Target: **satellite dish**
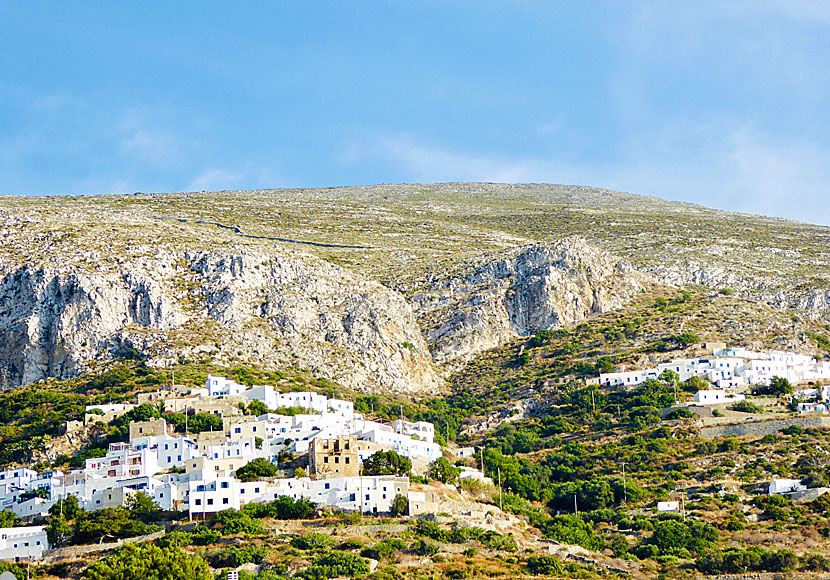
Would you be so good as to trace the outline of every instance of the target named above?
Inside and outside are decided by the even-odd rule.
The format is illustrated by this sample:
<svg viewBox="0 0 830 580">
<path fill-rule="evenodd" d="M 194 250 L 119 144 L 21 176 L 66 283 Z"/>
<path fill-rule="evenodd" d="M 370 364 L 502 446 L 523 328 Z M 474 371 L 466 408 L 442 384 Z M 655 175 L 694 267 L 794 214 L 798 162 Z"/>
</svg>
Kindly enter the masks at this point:
<svg viewBox="0 0 830 580">
<path fill-rule="evenodd" d="M 0 580 L 17 580 L 17 577 L 11 572 L 7 571 L 0 574 Z"/>
</svg>

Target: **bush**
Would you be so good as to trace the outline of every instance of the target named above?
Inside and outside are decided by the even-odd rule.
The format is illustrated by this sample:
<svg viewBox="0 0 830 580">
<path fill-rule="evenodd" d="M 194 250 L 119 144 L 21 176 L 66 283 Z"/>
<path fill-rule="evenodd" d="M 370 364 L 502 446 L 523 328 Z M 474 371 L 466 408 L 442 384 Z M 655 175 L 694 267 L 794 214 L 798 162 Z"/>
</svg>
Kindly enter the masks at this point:
<svg viewBox="0 0 830 580">
<path fill-rule="evenodd" d="M 326 534 L 314 532 L 311 532 L 303 536 L 297 536 L 291 539 L 290 543 L 292 547 L 303 550 L 326 550 L 332 546 L 334 542 L 332 538 Z"/>
<path fill-rule="evenodd" d="M 96 563 L 87 569 L 85 577 L 91 580 L 120 580 L 138 578 L 145 580 L 214 580 L 206 561 L 198 555 L 188 554 L 177 548 L 163 548 L 150 544 L 139 545 L 131 544 L 122 548 L 112 555 Z"/>
<path fill-rule="evenodd" d="M 379 561 L 380 559 L 388 558 L 397 551 L 402 550 L 406 547 L 400 539 L 394 538 L 387 538 L 371 547 L 363 549 L 360 554 L 361 556 Z"/>
<path fill-rule="evenodd" d="M 542 524 L 542 529 L 545 535 L 559 542 L 579 545 L 589 550 L 598 551 L 604 548 L 604 543 L 601 537 L 596 534 L 591 526 L 581 518 L 572 514 L 554 516 Z"/>
<path fill-rule="evenodd" d="M 278 469 L 274 464 L 263 458 L 257 458 L 237 470 L 236 476 L 240 481 L 247 482 L 253 481 L 265 477 L 273 477 L 277 475 Z"/>
<path fill-rule="evenodd" d="M 209 558 L 211 565 L 216 568 L 227 567 L 235 568 L 247 563 L 260 564 L 269 551 L 267 547 L 261 546 L 246 545 L 248 546 L 230 546 L 223 549 L 210 555 Z"/>
<path fill-rule="evenodd" d="M 294 578 L 305 580 L 319 580 L 328 578 L 347 577 L 361 577 L 369 574 L 369 566 L 367 561 L 363 558 L 347 552 L 333 552 L 317 559 L 313 565 L 297 573 Z"/>
<path fill-rule="evenodd" d="M 190 533 L 191 539 L 193 544 L 203 546 L 215 543 L 222 537 L 220 532 L 209 528 L 203 525 L 199 525 Z"/>
<path fill-rule="evenodd" d="M 250 517 L 247 513 L 238 511 L 234 509 L 228 509 L 219 512 L 213 516 L 210 521 L 210 526 L 213 527 L 217 525 L 221 526 L 222 535 L 245 534 L 258 534 L 262 533 L 262 526 L 260 521 Z"/>
<path fill-rule="evenodd" d="M 532 575 L 538 575 L 563 576 L 565 571 L 563 564 L 559 559 L 551 556 L 531 556 L 527 562 L 527 569 Z"/>
<path fill-rule="evenodd" d="M 409 514 L 409 502 L 407 497 L 401 494 L 397 494 L 393 500 L 391 510 L 391 514 L 394 516 L 405 516 Z"/>
<path fill-rule="evenodd" d="M 744 400 L 730 406 L 729 408 L 735 411 L 747 413 L 763 413 L 765 410 L 754 403 Z"/>
<path fill-rule="evenodd" d="M 695 415 L 690 410 L 684 407 L 681 407 L 670 412 L 666 417 L 667 420 L 673 420 L 685 418 L 691 418 Z"/>
<path fill-rule="evenodd" d="M 410 548 L 414 553 L 421 556 L 430 557 L 435 556 L 438 552 L 438 548 L 432 543 L 422 538 L 415 542 Z"/>
</svg>

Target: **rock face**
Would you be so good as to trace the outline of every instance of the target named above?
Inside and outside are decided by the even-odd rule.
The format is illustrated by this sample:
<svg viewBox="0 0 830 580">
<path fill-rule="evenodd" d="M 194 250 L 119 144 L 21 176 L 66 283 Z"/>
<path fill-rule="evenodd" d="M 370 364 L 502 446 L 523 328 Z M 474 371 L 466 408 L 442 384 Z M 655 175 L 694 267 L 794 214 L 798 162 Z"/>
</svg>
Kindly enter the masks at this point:
<svg viewBox="0 0 830 580">
<path fill-rule="evenodd" d="M 0 284 L 0 381 L 4 385 L 26 384 L 48 376 L 69 377 L 80 371 L 85 361 L 95 358 L 103 351 L 118 347 L 122 330 L 132 324 L 165 330 L 178 326 L 182 318 L 159 283 L 136 270 L 115 274 L 95 275 L 26 266 L 4 276 Z"/>
<path fill-rule="evenodd" d="M 408 301 L 401 294 L 311 255 L 273 248 L 267 251 L 244 248 L 218 251 L 179 251 L 140 247 L 129 257 L 94 257 L 94 267 L 25 265 L 0 273 L 0 382 L 4 386 L 24 384 L 48 377 L 66 378 L 83 372 L 92 360 L 139 355 L 151 365 L 164 366 L 183 358 L 227 365 L 253 364 L 267 368 L 301 367 L 348 387 L 367 391 L 416 394 L 439 392 L 444 384 L 434 364 L 458 363 L 512 338 L 579 322 L 592 314 L 619 308 L 648 283 L 648 278 L 579 239 L 568 239 L 552 246 L 537 245 L 519 248 L 486 263 L 466 275 L 448 278 Z"/>
<path fill-rule="evenodd" d="M 434 392 L 440 389 L 441 382 L 434 370 L 430 356 L 410 306 L 401 295 L 377 283 L 360 280 L 342 268 L 308 256 L 290 258 L 286 255 L 240 254 L 236 255 L 199 254 L 188 258 L 199 278 L 199 292 L 209 317 L 236 332 L 249 336 L 253 345 L 260 350 L 268 348 L 268 340 L 278 340 L 275 351 L 289 351 L 299 365 L 309 368 L 319 375 L 332 378 L 348 386 L 378 388 L 395 392 Z M 260 333 L 245 328 L 253 322 L 259 322 Z"/>
<path fill-rule="evenodd" d="M 417 393 L 438 391 L 442 386 L 410 306 L 402 296 L 376 283 L 359 280 L 344 269 L 307 255 L 277 251 L 269 253 L 243 252 L 158 254 L 84 272 L 26 266 L 0 275 L 0 380 L 8 386 L 28 383 L 49 376 L 65 378 L 82 372 L 87 362 L 133 348 L 149 357 L 148 364 L 163 364 L 180 356 L 199 356 L 209 353 L 220 362 L 253 362 L 269 368 L 293 364 L 356 389 Z"/>
<path fill-rule="evenodd" d="M 510 251 L 504 258 L 485 264 L 466 276 L 456 277 L 435 284 L 428 292 L 414 296 L 411 300 L 421 323 L 436 362 L 465 361 L 480 352 L 497 346 L 517 336 L 529 336 L 541 330 L 576 324 L 591 315 L 619 308 L 653 281 L 647 276 L 634 271 L 627 263 L 616 260 L 608 253 L 586 244 L 581 238 L 568 238 L 554 245 L 535 245 Z"/>
</svg>

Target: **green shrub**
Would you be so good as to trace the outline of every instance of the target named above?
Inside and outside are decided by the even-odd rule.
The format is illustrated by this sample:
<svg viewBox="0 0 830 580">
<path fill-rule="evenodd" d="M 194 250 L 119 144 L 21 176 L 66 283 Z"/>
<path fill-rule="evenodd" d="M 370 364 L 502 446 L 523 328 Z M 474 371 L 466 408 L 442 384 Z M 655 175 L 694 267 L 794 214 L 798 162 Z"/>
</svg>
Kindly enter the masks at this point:
<svg viewBox="0 0 830 580">
<path fill-rule="evenodd" d="M 365 559 L 353 554 L 346 552 L 333 552 L 317 559 L 313 565 L 297 573 L 294 578 L 305 580 L 319 580 L 328 578 L 347 577 L 361 577 L 369 574 L 369 567 L 368 563 Z"/>
<path fill-rule="evenodd" d="M 331 536 L 321 533 L 311 532 L 302 536 L 297 536 L 291 539 L 290 544 L 297 549 L 306 550 L 326 550 L 332 546 L 334 542 Z"/>
<path fill-rule="evenodd" d="M 227 509 L 219 512 L 213 516 L 210 521 L 210 527 L 221 526 L 222 535 L 245 534 L 262 534 L 262 526 L 260 521 L 250 517 L 247 513 L 238 511 L 234 509 Z"/>
<path fill-rule="evenodd" d="M 273 477 L 277 475 L 278 469 L 274 464 L 263 458 L 256 458 L 236 471 L 236 476 L 240 481 L 247 482 L 254 481 L 264 477 Z"/>
<path fill-rule="evenodd" d="M 114 554 L 93 564 L 84 574 L 90 580 L 123 580 L 127 579 L 158 580 L 214 580 L 206 561 L 198 555 L 188 554 L 177 548 L 163 548 L 150 544 L 139 545 L 131 544 L 120 549 Z"/>
</svg>

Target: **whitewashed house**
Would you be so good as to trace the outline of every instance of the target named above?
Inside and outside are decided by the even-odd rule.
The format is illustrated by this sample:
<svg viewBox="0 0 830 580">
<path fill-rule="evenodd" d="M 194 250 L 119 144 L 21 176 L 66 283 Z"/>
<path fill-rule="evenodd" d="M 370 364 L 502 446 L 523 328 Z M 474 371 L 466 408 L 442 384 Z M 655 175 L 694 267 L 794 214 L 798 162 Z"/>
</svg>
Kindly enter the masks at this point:
<svg viewBox="0 0 830 580">
<path fill-rule="evenodd" d="M 699 390 L 694 397 L 694 404 L 699 405 L 714 405 L 730 403 L 734 403 L 745 400 L 745 395 L 732 393 L 722 390 Z"/>
<path fill-rule="evenodd" d="M 795 479 L 773 479 L 770 483 L 768 493 L 769 495 L 790 493 L 807 490 L 807 488 L 801 484 L 801 480 Z"/>
<path fill-rule="evenodd" d="M 30 560 L 38 560 L 42 558 L 43 551 L 48 548 L 48 543 L 45 526 L 32 526 L 30 527 L 0 528 L 0 559 L 15 562 Z"/>
<path fill-rule="evenodd" d="M 247 389 L 247 387 L 240 385 L 229 379 L 225 379 L 224 377 L 215 377 L 208 375 L 206 385 L 209 396 L 217 397 L 218 396 L 235 396 L 242 395 Z"/>
</svg>

